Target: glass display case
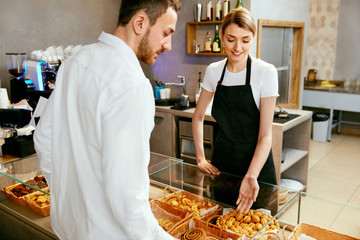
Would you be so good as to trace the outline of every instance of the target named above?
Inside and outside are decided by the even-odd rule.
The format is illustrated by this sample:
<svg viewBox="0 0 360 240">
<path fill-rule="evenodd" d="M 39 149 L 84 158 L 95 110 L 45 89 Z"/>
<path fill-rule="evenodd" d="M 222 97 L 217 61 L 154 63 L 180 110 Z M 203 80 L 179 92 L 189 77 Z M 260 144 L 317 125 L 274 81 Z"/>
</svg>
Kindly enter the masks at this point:
<svg viewBox="0 0 360 240">
<path fill-rule="evenodd" d="M 5 236 L 5 239 L 58 239 L 52 230 L 49 216 L 42 216 L 35 212 L 27 206 L 21 206 L 9 200 L 2 190 L 0 193 L 0 236 Z M 0 189 L 1 189 L 21 183 L 26 185 L 37 191 L 40 191 L 47 195 L 50 195 L 42 189 L 37 188 L 26 183 L 27 180 L 31 179 L 42 174 L 37 156 L 36 154 L 24 158 L 20 158 L 0 163 Z M 151 156 L 148 169 L 150 175 L 155 174 L 167 168 L 182 162 L 181 160 L 158 154 L 151 153 Z"/>
<path fill-rule="evenodd" d="M 360 203 L 357 201 L 345 203 L 337 202 L 325 197 L 317 196 L 285 187 L 259 182 L 260 189 L 258 197 L 252 209 L 267 209 L 271 213 L 272 218 L 250 239 L 256 239 L 260 234 L 270 223 L 275 218 L 282 228 L 286 225 L 290 227 L 285 232 L 286 236 L 290 235 L 292 230 L 300 223 L 305 223 L 334 231 L 338 233 L 356 237 L 360 237 L 360 221 L 356 221 L 360 215 Z M 200 197 L 220 206 L 224 212 L 235 208 L 235 203 L 233 199 L 236 199 L 242 178 L 238 176 L 222 173 L 216 177 L 202 173 L 197 166 L 182 162 L 182 160 L 158 154 L 151 152 L 151 160 L 148 168 L 150 180 L 150 199 L 165 200 L 172 194 L 171 190 L 185 192 Z M 3 234 L 2 230 L 15 226 L 16 232 L 21 232 L 26 236 L 34 236 L 38 239 L 58 239 L 51 229 L 50 216 L 44 217 L 32 211 L 27 207 L 22 207 L 9 200 L 4 194 L 0 192 L 0 233 Z M 0 164 L 0 185 L 1 189 L 42 174 L 40 170 L 37 155 Z M 283 199 L 278 206 L 279 198 Z M 283 234 L 279 230 L 279 235 Z"/>
</svg>

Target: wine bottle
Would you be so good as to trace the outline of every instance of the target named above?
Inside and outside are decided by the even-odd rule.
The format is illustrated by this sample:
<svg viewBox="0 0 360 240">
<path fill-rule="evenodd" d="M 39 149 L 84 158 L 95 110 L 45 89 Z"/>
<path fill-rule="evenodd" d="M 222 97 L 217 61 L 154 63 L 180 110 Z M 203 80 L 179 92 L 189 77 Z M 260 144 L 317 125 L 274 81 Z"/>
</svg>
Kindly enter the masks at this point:
<svg viewBox="0 0 360 240">
<path fill-rule="evenodd" d="M 221 0 L 218 0 L 215 6 L 215 19 L 217 20 L 221 20 L 222 18 L 222 7 Z"/>
<path fill-rule="evenodd" d="M 208 0 L 207 4 L 206 15 L 206 20 L 208 21 L 212 21 L 213 19 L 213 7 L 212 0 Z"/>
<path fill-rule="evenodd" d="M 214 39 L 212 43 L 212 52 L 216 53 L 220 53 L 221 51 L 221 41 L 219 35 L 219 28 L 217 24 L 216 26 L 215 35 Z"/>
<path fill-rule="evenodd" d="M 237 0 L 237 2 L 235 6 L 235 10 L 236 9 L 241 7 L 242 9 L 244 7 L 242 1 L 243 0 Z"/>
<path fill-rule="evenodd" d="M 230 4 L 229 0 L 224 0 L 223 5 L 223 9 L 222 14 L 223 12 L 223 17 L 225 17 L 228 13 L 230 10 Z"/>
<path fill-rule="evenodd" d="M 207 31 L 206 37 L 205 38 L 205 42 L 204 51 L 207 52 L 211 52 L 211 50 L 212 40 L 210 35 L 210 31 Z"/>
</svg>

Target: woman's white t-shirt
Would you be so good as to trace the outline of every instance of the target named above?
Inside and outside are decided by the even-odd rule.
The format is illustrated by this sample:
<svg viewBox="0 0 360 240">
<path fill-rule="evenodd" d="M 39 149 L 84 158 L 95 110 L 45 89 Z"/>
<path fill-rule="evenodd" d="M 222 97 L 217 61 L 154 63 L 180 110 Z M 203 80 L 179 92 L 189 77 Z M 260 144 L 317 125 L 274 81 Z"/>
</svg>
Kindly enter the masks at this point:
<svg viewBox="0 0 360 240">
<path fill-rule="evenodd" d="M 254 59 L 251 65 L 251 74 L 250 83 L 254 99 L 256 104 L 259 110 L 260 99 L 266 97 L 279 96 L 278 91 L 278 74 L 276 69 L 273 65 L 266 62 L 260 59 Z M 226 62 L 226 59 L 210 64 L 207 68 L 205 73 L 203 82 L 202 87 L 206 90 L 210 92 L 215 92 L 217 83 L 220 79 L 222 72 L 224 66 Z M 222 85 L 226 86 L 230 86 L 245 85 L 246 81 L 246 68 L 242 71 L 237 73 L 233 73 L 227 70 L 226 68 Z"/>
</svg>

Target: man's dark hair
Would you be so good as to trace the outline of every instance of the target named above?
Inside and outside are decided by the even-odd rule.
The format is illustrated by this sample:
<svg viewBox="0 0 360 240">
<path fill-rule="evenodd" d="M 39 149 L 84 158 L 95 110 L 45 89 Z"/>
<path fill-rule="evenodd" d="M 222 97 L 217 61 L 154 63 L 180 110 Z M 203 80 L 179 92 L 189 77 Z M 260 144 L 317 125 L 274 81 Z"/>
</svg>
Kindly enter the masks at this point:
<svg viewBox="0 0 360 240">
<path fill-rule="evenodd" d="M 118 25 L 124 26 L 124 25 L 128 24 L 131 19 L 138 11 L 142 10 L 148 15 L 150 22 L 150 26 L 154 25 L 159 17 L 166 12 L 169 7 L 171 7 L 178 13 L 181 7 L 180 0 L 122 0 L 119 17 Z"/>
</svg>

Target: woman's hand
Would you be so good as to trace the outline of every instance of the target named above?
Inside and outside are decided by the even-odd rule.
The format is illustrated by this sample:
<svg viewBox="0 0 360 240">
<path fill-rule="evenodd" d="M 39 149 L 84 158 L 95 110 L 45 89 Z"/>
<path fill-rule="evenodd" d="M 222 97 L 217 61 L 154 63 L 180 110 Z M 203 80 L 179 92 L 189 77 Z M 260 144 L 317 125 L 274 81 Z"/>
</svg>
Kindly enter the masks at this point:
<svg viewBox="0 0 360 240">
<path fill-rule="evenodd" d="M 208 174 L 212 175 L 216 175 L 216 176 L 220 174 L 220 172 L 216 167 L 211 164 L 205 159 L 202 159 L 197 161 L 197 165 L 200 170 Z"/>
<path fill-rule="evenodd" d="M 253 203 L 254 202 L 255 202 L 258 195 L 259 189 L 259 185 L 256 178 L 252 176 L 246 175 L 242 181 L 239 192 L 239 196 L 236 202 L 236 205 L 238 205 L 236 210 L 240 212 L 241 213 L 245 212 L 246 213 L 249 211 Z"/>
</svg>

